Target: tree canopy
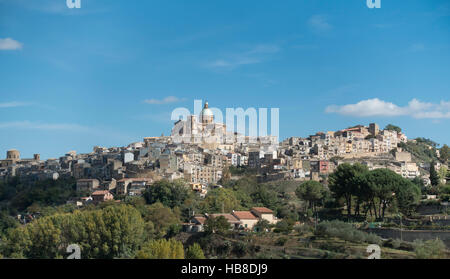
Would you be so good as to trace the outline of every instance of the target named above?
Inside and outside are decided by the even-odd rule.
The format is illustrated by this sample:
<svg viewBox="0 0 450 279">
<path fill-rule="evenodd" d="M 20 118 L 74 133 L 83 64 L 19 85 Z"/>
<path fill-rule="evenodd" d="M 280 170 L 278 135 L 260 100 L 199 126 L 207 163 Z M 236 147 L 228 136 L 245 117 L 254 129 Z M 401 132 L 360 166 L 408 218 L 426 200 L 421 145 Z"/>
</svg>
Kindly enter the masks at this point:
<svg viewBox="0 0 450 279">
<path fill-rule="evenodd" d="M 25 226 L 19 227 L 13 230 L 9 231 L 4 248 L 3 254 L 9 257 L 47 259 L 60 258 L 66 255 L 65 249 L 71 244 L 76 244 L 80 246 L 82 258 L 106 258 L 125 257 L 138 250 L 145 238 L 145 224 L 140 214 L 135 208 L 125 205 L 119 206 L 110 206 L 100 210 L 84 211 L 77 211 L 71 214 L 58 214 L 38 219 Z"/>
<path fill-rule="evenodd" d="M 137 252 L 136 257 L 138 259 L 184 259 L 184 251 L 183 246 L 181 242 L 174 239 L 168 239 L 170 240 L 162 239 L 157 240 L 152 240 L 145 243 L 144 244 L 141 249 Z"/>
<path fill-rule="evenodd" d="M 152 204 L 158 202 L 162 203 L 165 206 L 173 208 L 174 207 L 178 207 L 182 205 L 186 199 L 190 197 L 191 193 L 190 189 L 186 187 L 183 181 L 177 181 L 171 182 L 167 180 L 161 180 L 156 182 L 146 189 L 144 193 L 144 198 L 146 199 L 147 203 Z"/>
<path fill-rule="evenodd" d="M 450 147 L 449 149 L 448 145 L 444 144 L 442 148 L 440 150 L 440 158 L 443 162 L 447 162 L 450 158 Z"/>
<path fill-rule="evenodd" d="M 405 214 L 411 214 L 420 201 L 421 190 L 418 185 L 388 169 L 377 169 L 370 171 L 364 166 L 357 164 L 353 165 L 345 164 L 341 164 L 334 173 L 330 175 L 330 189 L 337 198 L 344 198 L 347 209 L 347 214 L 350 216 L 352 212 L 352 201 L 357 202 L 354 211 L 356 215 L 360 215 L 360 208 L 363 207 L 365 216 L 369 213 L 377 218 L 384 218 L 386 209 L 389 207 L 397 210 Z"/>
<path fill-rule="evenodd" d="M 309 205 L 309 207 L 315 209 L 315 204 L 322 200 L 325 194 L 326 189 L 325 188 L 322 184 L 316 181 L 310 180 L 312 181 L 307 181 L 303 183 L 297 188 L 295 192 L 298 198 L 308 201 Z"/>
<path fill-rule="evenodd" d="M 397 133 L 401 133 L 402 131 L 402 129 L 398 126 L 392 124 L 388 124 L 385 128 L 385 130 L 396 131 Z"/>
</svg>

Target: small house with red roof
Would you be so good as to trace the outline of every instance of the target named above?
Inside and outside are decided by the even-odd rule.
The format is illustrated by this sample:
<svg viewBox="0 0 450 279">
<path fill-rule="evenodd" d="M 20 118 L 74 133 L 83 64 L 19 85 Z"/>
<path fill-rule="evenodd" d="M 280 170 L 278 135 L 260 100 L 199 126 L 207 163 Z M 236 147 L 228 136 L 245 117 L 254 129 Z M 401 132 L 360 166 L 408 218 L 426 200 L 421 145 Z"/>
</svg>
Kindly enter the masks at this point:
<svg viewBox="0 0 450 279">
<path fill-rule="evenodd" d="M 111 200 L 114 200 L 114 198 L 112 194 L 108 191 L 106 190 L 102 190 L 100 191 L 96 191 L 91 195 L 94 203 L 99 203 Z"/>
</svg>

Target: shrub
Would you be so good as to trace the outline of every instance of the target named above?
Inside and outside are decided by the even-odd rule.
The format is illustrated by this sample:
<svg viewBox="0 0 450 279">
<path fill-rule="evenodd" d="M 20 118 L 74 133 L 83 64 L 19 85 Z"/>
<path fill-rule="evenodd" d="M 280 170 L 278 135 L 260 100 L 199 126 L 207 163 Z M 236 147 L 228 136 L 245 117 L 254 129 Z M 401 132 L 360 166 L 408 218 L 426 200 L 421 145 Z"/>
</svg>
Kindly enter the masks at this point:
<svg viewBox="0 0 450 279">
<path fill-rule="evenodd" d="M 233 253 L 237 255 L 238 257 L 242 257 L 246 255 L 248 251 L 248 248 L 246 244 L 241 242 L 237 242 L 236 244 L 235 242 L 233 249 Z"/>
<path fill-rule="evenodd" d="M 205 259 L 204 253 L 199 244 L 195 243 L 193 245 L 189 246 L 189 247 L 186 252 L 186 259 Z"/>
<path fill-rule="evenodd" d="M 446 247 L 442 240 L 438 239 L 432 239 L 434 240 L 429 240 L 425 241 L 421 240 L 416 240 L 413 242 L 414 248 L 417 258 L 422 259 L 438 259 L 443 257 L 445 252 Z"/>
<path fill-rule="evenodd" d="M 399 249 L 402 243 L 403 242 L 399 239 L 394 239 L 392 242 L 392 247 L 395 249 Z"/>
<path fill-rule="evenodd" d="M 332 221 L 326 221 L 319 224 L 315 232 L 317 235 L 326 236 L 337 237 L 341 239 L 353 242 L 364 242 L 372 244 L 381 244 L 381 239 L 379 236 L 361 231 L 357 229 L 351 224 L 336 220 Z"/>
<path fill-rule="evenodd" d="M 304 224 L 302 225 L 298 225 L 294 227 L 294 229 L 297 233 L 301 234 L 305 234 L 313 231 L 313 229 L 310 225 Z"/>
<path fill-rule="evenodd" d="M 281 237 L 276 241 L 276 245 L 279 246 L 283 246 L 287 243 L 288 239 L 285 237 Z"/>
</svg>

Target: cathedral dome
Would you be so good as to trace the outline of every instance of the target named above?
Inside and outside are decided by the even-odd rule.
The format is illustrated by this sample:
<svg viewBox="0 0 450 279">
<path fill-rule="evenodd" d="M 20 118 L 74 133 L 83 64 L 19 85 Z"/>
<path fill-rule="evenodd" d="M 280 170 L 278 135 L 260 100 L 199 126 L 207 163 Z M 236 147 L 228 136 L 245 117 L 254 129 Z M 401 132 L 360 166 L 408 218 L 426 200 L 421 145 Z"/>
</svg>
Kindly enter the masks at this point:
<svg viewBox="0 0 450 279">
<path fill-rule="evenodd" d="M 203 123 L 211 123 L 213 121 L 214 115 L 211 109 L 209 109 L 209 107 L 208 102 L 206 102 L 203 109 L 202 108 L 201 115 L 201 119 Z"/>
<path fill-rule="evenodd" d="M 213 116 L 213 113 L 211 109 L 209 109 L 208 102 L 206 102 L 204 108 L 202 110 L 201 115 L 204 116 Z"/>
</svg>

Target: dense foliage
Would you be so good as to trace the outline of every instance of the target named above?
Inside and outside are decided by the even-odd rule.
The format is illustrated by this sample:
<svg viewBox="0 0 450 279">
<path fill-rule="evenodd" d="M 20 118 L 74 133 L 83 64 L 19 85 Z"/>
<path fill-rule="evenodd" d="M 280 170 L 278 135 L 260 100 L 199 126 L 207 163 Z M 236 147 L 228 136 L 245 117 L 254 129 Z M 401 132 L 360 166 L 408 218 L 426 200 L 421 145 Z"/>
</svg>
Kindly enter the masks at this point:
<svg viewBox="0 0 450 279">
<path fill-rule="evenodd" d="M 326 195 L 327 189 L 320 183 L 316 181 L 307 181 L 303 183 L 296 189 L 296 195 L 301 199 L 308 201 L 309 205 L 309 207 L 313 209 L 315 211 L 317 203 L 323 200 L 324 196 Z"/>
<path fill-rule="evenodd" d="M 137 252 L 136 257 L 138 259 L 184 259 L 184 251 L 183 246 L 181 242 L 174 239 L 168 239 L 170 240 L 162 239 L 157 240 L 152 240 L 145 243 L 144 244 L 141 249 Z"/>
<path fill-rule="evenodd" d="M 337 198 L 342 198 L 347 208 L 347 212 L 350 217 L 352 210 L 352 204 L 354 200 L 356 204 L 354 211 L 358 217 L 361 212 L 361 207 L 365 216 L 369 213 L 377 218 L 384 218 L 386 209 L 389 208 L 394 211 L 398 211 L 405 214 L 410 215 L 418 204 L 420 200 L 421 190 L 419 186 L 388 169 L 378 169 L 370 171 L 364 166 L 357 164 L 352 165 L 348 164 L 341 164 L 334 173 L 330 175 L 330 189 Z"/>
<path fill-rule="evenodd" d="M 446 247 L 442 240 L 438 239 L 433 239 L 425 241 L 421 240 L 416 240 L 413 242 L 414 246 L 414 250 L 418 259 L 441 259 L 444 255 Z"/>
<path fill-rule="evenodd" d="M 150 187 L 145 191 L 144 196 L 147 202 L 151 204 L 158 202 L 162 203 L 165 206 L 173 208 L 174 207 L 178 207 L 182 205 L 186 199 L 188 199 L 191 193 L 182 181 L 178 180 L 178 181 L 171 182 L 167 180 L 162 180 L 156 182 Z"/>
<path fill-rule="evenodd" d="M 382 241 L 379 236 L 361 231 L 354 227 L 352 224 L 336 220 L 329 221 L 321 222 L 317 227 L 315 233 L 320 236 L 324 236 L 337 237 L 348 241 L 360 243 L 358 242 L 364 242 L 372 244 L 380 244 Z"/>
<path fill-rule="evenodd" d="M 33 258 L 42 259 L 61 258 L 66 255 L 66 248 L 71 244 L 76 244 L 80 246 L 82 258 L 104 258 L 129 257 L 141 246 L 145 239 L 145 223 L 138 210 L 130 206 L 123 205 L 119 206 L 110 206 L 103 209 L 88 211 L 77 211 L 72 214 L 59 214 L 38 219 L 26 226 L 19 227 L 8 232 L 5 244 L 2 248 L 2 254 L 8 257 L 17 258 Z"/>
<path fill-rule="evenodd" d="M 399 143 L 399 147 L 400 147 L 404 150 L 410 152 L 413 156 L 415 158 L 419 161 L 422 162 L 431 162 L 437 160 L 436 149 L 432 146 L 436 144 L 434 143 L 424 139 L 416 139 L 416 141 L 409 141 L 406 143 Z"/>
<path fill-rule="evenodd" d="M 385 130 L 396 131 L 397 133 L 401 133 L 402 131 L 403 130 L 399 127 L 395 125 L 389 124 L 385 127 Z"/>
<path fill-rule="evenodd" d="M 230 225 L 225 217 L 221 216 L 217 216 L 219 217 L 211 217 L 206 220 L 205 225 L 205 232 L 208 234 L 214 233 L 223 234 L 229 230 L 230 229 Z"/>
<path fill-rule="evenodd" d="M 205 259 L 205 256 L 201 247 L 198 243 L 194 243 L 193 245 L 189 246 L 186 252 L 186 259 Z"/>
<path fill-rule="evenodd" d="M 450 158 L 450 147 L 449 149 L 448 145 L 444 144 L 442 148 L 440 150 L 440 158 L 442 162 L 447 162 Z"/>
<path fill-rule="evenodd" d="M 8 181 L 0 181 L 0 209 L 8 209 L 13 214 L 27 210 L 28 207 L 34 204 L 39 207 L 64 205 L 68 199 L 77 196 L 76 189 L 76 180 L 72 178 L 68 179 L 63 179 L 53 180 L 51 179 L 39 181 L 22 181 L 18 178 L 15 178 Z"/>
</svg>

